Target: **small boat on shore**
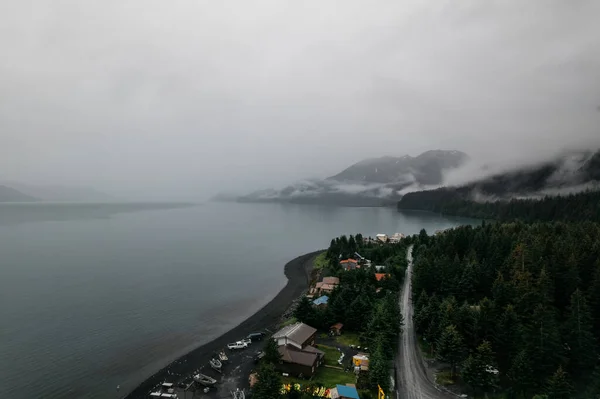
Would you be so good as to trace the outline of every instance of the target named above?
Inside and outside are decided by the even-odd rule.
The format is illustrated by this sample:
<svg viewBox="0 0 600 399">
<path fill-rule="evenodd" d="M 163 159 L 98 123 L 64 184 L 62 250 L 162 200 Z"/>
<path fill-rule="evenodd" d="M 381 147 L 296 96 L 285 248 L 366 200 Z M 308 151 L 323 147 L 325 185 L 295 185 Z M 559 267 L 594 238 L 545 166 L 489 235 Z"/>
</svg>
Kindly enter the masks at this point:
<svg viewBox="0 0 600 399">
<path fill-rule="evenodd" d="M 225 352 L 224 351 L 220 351 L 222 352 L 219 352 L 218 356 L 220 361 L 223 362 L 228 361 L 228 358 Z"/>
<path fill-rule="evenodd" d="M 236 390 L 231 392 L 232 394 L 233 399 L 245 399 L 245 395 L 244 390 L 240 390 L 238 387 Z"/>
<path fill-rule="evenodd" d="M 193 377 L 195 381 L 205 386 L 211 386 L 215 384 L 216 384 L 217 380 L 209 376 L 199 373 Z"/>
<path fill-rule="evenodd" d="M 210 366 L 215 370 L 219 372 L 221 372 L 222 364 L 220 360 L 215 358 L 214 358 L 210 360 Z"/>
</svg>

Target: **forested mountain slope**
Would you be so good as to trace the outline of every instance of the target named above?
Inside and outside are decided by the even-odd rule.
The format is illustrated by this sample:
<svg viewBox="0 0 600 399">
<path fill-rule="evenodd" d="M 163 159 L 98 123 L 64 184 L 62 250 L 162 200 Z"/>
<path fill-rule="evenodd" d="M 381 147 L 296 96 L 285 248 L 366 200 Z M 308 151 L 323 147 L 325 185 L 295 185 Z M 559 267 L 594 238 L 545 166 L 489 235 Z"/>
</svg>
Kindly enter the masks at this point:
<svg viewBox="0 0 600 399">
<path fill-rule="evenodd" d="M 465 207 L 465 203 L 472 202 L 482 202 L 507 201 L 518 198 L 542 198 L 546 195 L 555 195 L 560 193 L 579 192 L 586 188 L 591 189 L 600 187 L 600 150 L 593 152 L 585 151 L 572 153 L 544 163 L 532 166 L 520 168 L 481 179 L 464 185 L 453 187 L 446 187 L 430 190 L 410 192 L 403 196 L 398 204 L 399 209 L 410 209 L 459 214 L 468 214 L 472 209 Z"/>
<path fill-rule="evenodd" d="M 415 259 L 413 279 L 413 298 L 415 302 L 415 327 L 420 335 L 432 344 L 438 358 L 455 365 L 463 381 L 480 392 L 491 392 L 496 385 L 511 393 L 512 397 L 529 399 L 535 394 L 546 394 L 552 398 L 596 398 L 600 393 L 600 370 L 598 356 L 600 337 L 600 225 L 590 222 L 525 224 L 517 222 L 486 224 L 476 228 L 461 227 L 430 237 L 423 231 L 415 240 Z M 497 376 L 488 371 L 496 368 L 499 372 Z"/>
<path fill-rule="evenodd" d="M 413 209 L 417 208 L 450 215 L 464 216 L 485 219 L 493 219 L 501 221 L 518 220 L 527 222 L 546 221 L 591 221 L 600 222 L 600 191 L 590 191 L 563 196 L 546 197 L 542 199 L 515 199 L 508 201 L 478 202 L 471 200 L 456 198 L 451 198 L 441 201 L 438 196 L 441 192 L 431 191 L 434 195 L 431 199 L 427 194 L 417 197 L 406 195 L 398 205 L 398 209 Z"/>
</svg>

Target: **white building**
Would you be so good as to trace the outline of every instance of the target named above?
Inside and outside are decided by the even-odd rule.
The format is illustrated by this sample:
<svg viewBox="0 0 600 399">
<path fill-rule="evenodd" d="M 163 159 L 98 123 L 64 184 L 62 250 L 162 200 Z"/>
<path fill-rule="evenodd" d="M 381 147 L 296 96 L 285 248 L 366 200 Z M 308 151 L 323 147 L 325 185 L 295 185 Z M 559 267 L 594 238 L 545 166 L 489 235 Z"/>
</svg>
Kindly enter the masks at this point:
<svg viewBox="0 0 600 399">
<path fill-rule="evenodd" d="M 396 233 L 392 235 L 389 240 L 392 243 L 397 243 L 401 241 L 401 240 L 405 238 L 405 235 L 401 233 Z"/>
<path fill-rule="evenodd" d="M 376 237 L 376 239 L 384 243 L 386 243 L 388 240 L 388 236 L 385 234 L 377 234 Z"/>
</svg>

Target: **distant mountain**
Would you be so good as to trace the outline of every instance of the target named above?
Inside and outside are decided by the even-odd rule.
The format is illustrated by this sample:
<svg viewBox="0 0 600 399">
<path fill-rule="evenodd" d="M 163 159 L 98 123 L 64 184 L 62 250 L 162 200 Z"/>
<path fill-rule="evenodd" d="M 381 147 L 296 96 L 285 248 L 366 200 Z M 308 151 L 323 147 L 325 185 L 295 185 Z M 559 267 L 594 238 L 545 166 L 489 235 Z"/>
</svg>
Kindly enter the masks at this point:
<svg viewBox="0 0 600 399">
<path fill-rule="evenodd" d="M 548 195 L 575 192 L 587 189 L 595 189 L 600 188 L 600 150 L 595 152 L 589 151 L 572 152 L 542 163 L 507 171 L 460 186 L 406 193 L 397 206 L 402 209 L 414 209 L 438 211 L 446 204 L 452 202 L 470 200 L 481 202 L 529 197 L 540 197 Z"/>
<path fill-rule="evenodd" d="M 407 155 L 400 157 L 386 157 L 367 159 L 352 165 L 338 174 L 322 180 L 307 180 L 286 187 L 282 189 L 270 189 L 257 191 L 237 198 L 239 202 L 284 202 L 339 205 L 350 206 L 376 206 L 393 205 L 401 196 L 403 190 L 421 188 L 432 185 L 438 185 L 442 183 L 444 173 L 461 166 L 468 160 L 468 156 L 460 151 L 450 151 L 436 150 L 423 153 L 416 157 Z"/>
<path fill-rule="evenodd" d="M 5 184 L 27 195 L 37 198 L 43 201 L 56 202 L 108 202 L 116 200 L 113 197 L 88 187 L 63 186 L 59 185 L 38 185 L 26 184 L 18 182 L 5 182 Z"/>
<path fill-rule="evenodd" d="M 375 183 L 393 183 L 404 182 L 408 179 L 424 185 L 434 185 L 443 183 L 443 172 L 461 166 L 468 160 L 468 156 L 463 152 L 457 151 L 434 150 L 423 153 L 416 157 L 407 155 L 400 157 L 386 157 L 367 159 L 354 164 L 340 173 L 329 178 L 330 180 Z"/>
<path fill-rule="evenodd" d="M 37 200 L 36 198 L 25 194 L 10 187 L 2 185 L 0 185 L 0 202 L 32 202 Z"/>
</svg>

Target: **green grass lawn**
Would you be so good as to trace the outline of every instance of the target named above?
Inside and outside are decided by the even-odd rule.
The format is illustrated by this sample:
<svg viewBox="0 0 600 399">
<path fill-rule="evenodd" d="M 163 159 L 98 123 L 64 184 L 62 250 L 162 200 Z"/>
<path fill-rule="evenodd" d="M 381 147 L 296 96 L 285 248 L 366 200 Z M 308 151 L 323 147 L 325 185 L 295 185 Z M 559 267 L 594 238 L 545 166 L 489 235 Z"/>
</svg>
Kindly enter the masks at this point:
<svg viewBox="0 0 600 399">
<path fill-rule="evenodd" d="M 326 252 L 323 252 L 317 256 L 314 261 L 314 269 L 320 269 L 324 268 L 328 266 L 328 262 L 326 258 Z"/>
<path fill-rule="evenodd" d="M 445 370 L 447 371 L 443 371 L 436 373 L 436 382 L 441 385 L 452 385 L 455 383 L 455 379 L 451 376 L 451 374 L 449 370 Z"/>
<path fill-rule="evenodd" d="M 357 346 L 360 345 L 359 337 L 357 333 L 347 332 L 343 332 L 342 335 L 338 336 L 335 337 L 336 341 L 337 342 L 341 345 L 348 346 L 353 345 Z"/>
<path fill-rule="evenodd" d="M 308 385 L 321 386 L 328 388 L 333 388 L 337 384 L 345 385 L 346 384 L 352 384 L 356 383 L 356 376 L 351 372 L 346 373 L 341 370 L 327 368 L 322 366 L 318 368 L 317 372 L 310 381 L 293 377 L 282 377 L 282 382 L 285 384 L 293 384 L 297 383 L 304 387 Z"/>
<path fill-rule="evenodd" d="M 504 393 L 495 394 L 489 393 L 491 394 L 487 394 L 487 399 L 507 399 L 508 397 L 508 395 Z M 478 395 L 473 398 L 477 399 L 482 399 L 486 398 L 485 395 Z"/>
<path fill-rule="evenodd" d="M 313 380 L 317 385 L 321 385 L 330 388 L 334 387 L 336 384 L 340 384 L 344 385 L 350 383 L 356 383 L 356 377 L 354 373 L 350 372 L 345 372 L 341 370 L 334 369 L 328 368 L 321 366 L 318 370 L 316 374 L 313 378 Z"/>
<path fill-rule="evenodd" d="M 340 367 L 338 363 L 341 354 L 340 353 L 336 348 L 324 345 L 321 345 L 317 344 L 316 347 L 320 350 L 324 352 L 325 352 L 325 364 L 333 366 Z"/>
<path fill-rule="evenodd" d="M 288 325 L 289 325 L 293 324 L 297 322 L 297 319 L 294 317 L 292 317 L 290 318 L 284 322 L 280 324 L 280 328 L 282 328 Z"/>
</svg>

